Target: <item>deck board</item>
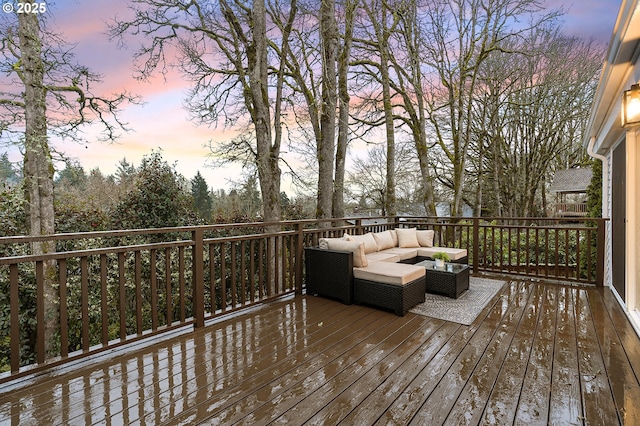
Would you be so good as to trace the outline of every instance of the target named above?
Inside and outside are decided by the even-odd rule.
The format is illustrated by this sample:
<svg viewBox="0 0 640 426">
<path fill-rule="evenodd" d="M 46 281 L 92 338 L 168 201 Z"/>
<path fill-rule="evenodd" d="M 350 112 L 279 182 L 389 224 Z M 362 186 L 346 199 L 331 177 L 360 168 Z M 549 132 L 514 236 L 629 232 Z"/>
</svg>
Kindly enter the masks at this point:
<svg viewBox="0 0 640 426">
<path fill-rule="evenodd" d="M 569 424 L 574 425 L 582 424 L 583 418 L 582 402 L 580 392 L 580 380 L 578 368 L 575 317 L 571 292 L 574 290 L 568 287 L 563 287 L 559 289 L 558 305 L 556 314 L 557 318 L 556 335 L 554 347 L 554 361 L 552 371 L 552 380 L 549 415 L 549 423 L 553 425 Z"/>
<path fill-rule="evenodd" d="M 369 307 L 349 306 L 324 298 L 299 296 L 274 302 L 197 330 L 100 357 L 35 378 L 25 378 L 0 391 L 0 422 L 24 425 L 51 424 L 305 424 L 640 424 L 640 341 L 610 290 L 513 280 L 486 307 L 475 322 L 468 326 L 409 313 L 404 317 Z"/>
<path fill-rule="evenodd" d="M 516 417 L 514 424 L 519 425 L 547 425 L 549 409 L 553 359 L 556 324 L 556 311 L 557 287 L 549 286 L 540 286 L 543 290 L 543 296 L 539 313 L 535 336 L 534 336 L 521 393 L 518 402 Z"/>
<path fill-rule="evenodd" d="M 599 343 L 595 338 L 596 334 L 593 322 L 587 294 L 584 290 L 577 290 L 574 294 L 574 303 L 576 314 L 576 332 L 578 352 L 578 366 L 580 373 L 580 381 L 584 412 L 585 424 L 600 425 L 615 424 L 618 420 L 612 393 L 609 384 Z"/>
</svg>

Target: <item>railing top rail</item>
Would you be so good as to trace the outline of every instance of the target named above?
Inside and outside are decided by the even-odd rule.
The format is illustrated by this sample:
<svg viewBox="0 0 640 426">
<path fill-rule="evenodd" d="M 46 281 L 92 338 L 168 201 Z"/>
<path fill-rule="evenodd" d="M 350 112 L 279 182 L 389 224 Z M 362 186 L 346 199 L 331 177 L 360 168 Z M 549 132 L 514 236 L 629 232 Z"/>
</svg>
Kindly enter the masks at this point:
<svg viewBox="0 0 640 426">
<path fill-rule="evenodd" d="M 355 222 L 352 226 L 358 222 L 374 220 L 386 220 L 376 224 L 391 223 L 410 223 L 420 221 L 433 221 L 440 224 L 444 221 L 455 223 L 462 221 L 472 221 L 478 219 L 483 222 L 500 221 L 513 222 L 517 221 L 536 222 L 567 222 L 567 217 L 449 217 L 427 216 L 364 216 L 362 217 L 351 217 L 320 219 L 310 219 L 274 222 L 260 222 L 238 223 L 156 228 L 100 231 L 69 233 L 62 233 L 38 236 L 27 236 L 29 235 L 0 237 L 0 244 L 22 244 L 46 241 L 67 241 L 85 239 L 95 239 L 127 237 L 146 235 L 189 233 L 199 230 L 214 232 L 244 228 L 260 228 L 296 226 L 309 226 L 340 222 Z M 601 221 L 608 221 L 608 218 L 577 217 L 570 220 L 574 222 Z M 185 239 L 191 239 L 189 234 Z"/>
<path fill-rule="evenodd" d="M 91 249 L 67 251 L 63 252 L 53 252 L 45 254 L 35 255 L 27 255 L 7 257 L 0 257 L 0 265 L 15 264 L 25 262 L 33 262 L 51 260 L 57 260 L 66 258 L 96 256 L 104 254 L 111 254 L 124 253 L 144 250 L 183 247 L 193 245 L 195 241 L 189 240 L 179 240 L 181 241 L 166 242 L 134 245 L 111 247 Z"/>
</svg>

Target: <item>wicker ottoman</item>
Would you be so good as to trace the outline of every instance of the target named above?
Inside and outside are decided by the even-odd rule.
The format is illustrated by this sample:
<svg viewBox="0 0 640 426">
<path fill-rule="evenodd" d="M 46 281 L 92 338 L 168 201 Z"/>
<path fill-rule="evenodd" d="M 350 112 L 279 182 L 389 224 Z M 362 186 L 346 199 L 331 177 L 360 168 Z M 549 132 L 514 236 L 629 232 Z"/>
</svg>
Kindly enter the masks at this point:
<svg viewBox="0 0 640 426">
<path fill-rule="evenodd" d="M 431 261 L 423 261 L 416 264 L 416 266 L 421 266 L 425 268 L 426 272 L 426 291 L 430 293 L 437 293 L 452 298 L 457 298 L 465 291 L 469 289 L 469 269 L 468 265 L 453 263 L 448 263 L 445 268 L 441 269 L 435 267 L 435 262 Z"/>
<path fill-rule="evenodd" d="M 425 268 L 406 264 L 383 262 L 374 262 L 363 268 L 354 268 L 354 303 L 358 305 L 366 304 L 381 308 L 393 310 L 397 315 L 404 316 L 408 310 L 416 305 L 425 301 L 425 291 L 426 279 Z"/>
</svg>

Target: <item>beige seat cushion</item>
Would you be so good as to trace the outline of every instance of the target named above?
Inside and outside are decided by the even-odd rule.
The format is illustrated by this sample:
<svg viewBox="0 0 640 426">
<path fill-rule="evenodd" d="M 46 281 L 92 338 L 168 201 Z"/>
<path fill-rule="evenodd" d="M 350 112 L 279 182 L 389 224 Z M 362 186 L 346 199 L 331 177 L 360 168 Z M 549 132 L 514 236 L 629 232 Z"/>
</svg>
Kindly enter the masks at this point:
<svg viewBox="0 0 640 426">
<path fill-rule="evenodd" d="M 463 249 L 443 247 L 431 247 L 429 248 L 421 248 L 417 249 L 418 256 L 428 257 L 432 257 L 432 255 L 438 252 L 443 252 L 448 254 L 451 260 L 457 260 L 463 258 L 467 256 L 467 250 Z"/>
<path fill-rule="evenodd" d="M 401 259 L 399 255 L 391 253 L 379 252 L 374 253 L 366 254 L 367 260 L 369 263 L 378 261 L 389 262 L 395 263 L 400 261 Z"/>
<path fill-rule="evenodd" d="M 426 269 L 420 266 L 397 263 L 381 262 L 370 263 L 367 267 L 359 268 L 354 268 L 354 278 L 371 281 L 395 285 L 404 285 L 424 276 Z"/>
<path fill-rule="evenodd" d="M 398 247 L 403 248 L 415 248 L 420 247 L 417 238 L 417 228 L 397 228 L 396 232 L 398 239 Z"/>
<path fill-rule="evenodd" d="M 390 254 L 394 254 L 400 256 L 400 260 L 404 260 L 411 259 L 417 256 L 419 249 L 413 248 L 403 248 L 395 247 L 393 248 L 384 250 L 382 253 Z"/>
<path fill-rule="evenodd" d="M 350 235 L 348 238 L 349 241 L 354 241 L 359 242 L 364 244 L 365 255 L 371 253 L 378 251 L 377 243 L 372 233 L 368 233 L 363 235 Z"/>
<path fill-rule="evenodd" d="M 364 249 L 364 244 L 359 242 L 342 240 L 343 239 L 329 239 L 328 244 L 328 250 L 349 251 L 353 252 L 353 261 L 354 267 L 366 267 L 368 264 L 365 254 Z"/>
</svg>

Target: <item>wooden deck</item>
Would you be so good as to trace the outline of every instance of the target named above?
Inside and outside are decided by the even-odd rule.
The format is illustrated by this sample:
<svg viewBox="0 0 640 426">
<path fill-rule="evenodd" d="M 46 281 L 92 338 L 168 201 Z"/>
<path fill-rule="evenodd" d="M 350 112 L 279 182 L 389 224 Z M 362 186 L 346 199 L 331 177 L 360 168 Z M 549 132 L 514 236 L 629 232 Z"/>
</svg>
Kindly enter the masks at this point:
<svg viewBox="0 0 640 426">
<path fill-rule="evenodd" d="M 28 386 L 5 385 L 0 391 L 0 423 L 25 425 L 34 424 L 330 424 L 365 425 L 369 424 L 420 425 L 456 424 L 594 424 L 599 425 L 640 424 L 640 341 L 609 290 L 511 281 L 470 327 L 409 313 L 404 317 L 367 307 L 347 306 L 327 299 L 303 296 L 271 303 L 251 312 L 172 339 L 120 353 L 74 369 L 67 366 L 61 375 L 31 379 Z"/>
</svg>

